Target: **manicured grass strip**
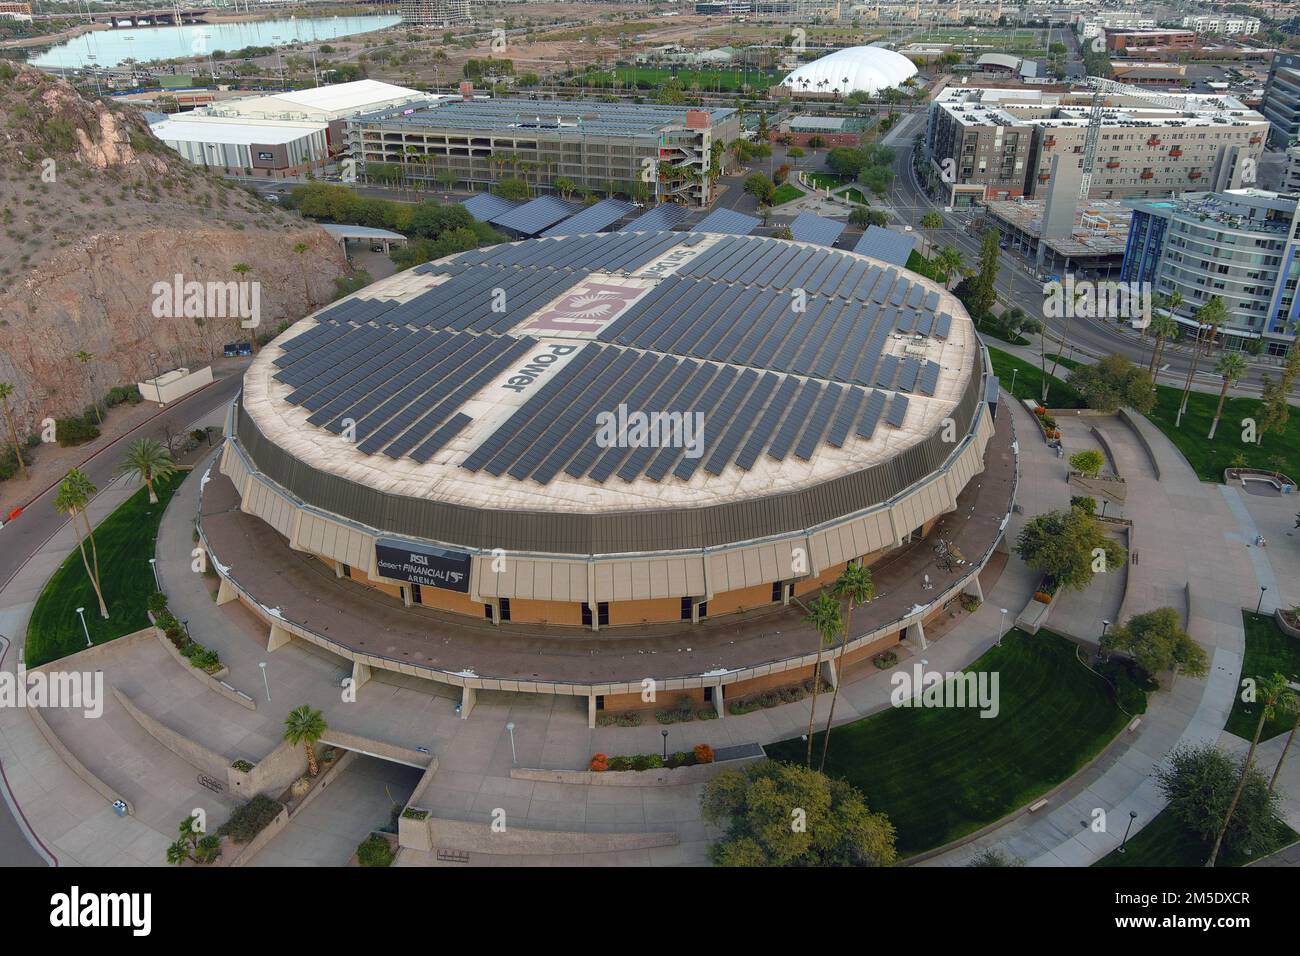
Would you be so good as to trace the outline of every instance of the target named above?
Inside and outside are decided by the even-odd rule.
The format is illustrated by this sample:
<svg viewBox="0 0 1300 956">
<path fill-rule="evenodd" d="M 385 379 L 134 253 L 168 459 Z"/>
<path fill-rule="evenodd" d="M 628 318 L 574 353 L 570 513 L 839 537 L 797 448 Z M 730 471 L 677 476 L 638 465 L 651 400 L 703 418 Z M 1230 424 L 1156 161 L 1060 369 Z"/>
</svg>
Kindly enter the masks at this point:
<svg viewBox="0 0 1300 956">
<path fill-rule="evenodd" d="M 1243 610 L 1243 623 L 1245 631 L 1245 650 L 1241 677 L 1252 677 L 1258 680 L 1281 672 L 1292 682 L 1300 681 L 1300 642 L 1284 634 L 1277 626 L 1271 615 L 1259 615 Z M 1259 715 L 1259 705 L 1243 703 L 1239 691 L 1225 727 L 1227 731 L 1248 740 L 1252 739 Z M 1294 724 L 1294 719 L 1276 715 L 1265 722 L 1260 741 L 1288 732 Z"/>
<path fill-rule="evenodd" d="M 1196 392 L 1190 393 L 1187 411 L 1179 428 L 1174 426 L 1182 391 L 1180 386 L 1159 385 L 1156 407 L 1149 417 L 1181 451 L 1201 479 L 1222 483 L 1224 471 L 1238 454 L 1244 455 L 1248 467 L 1272 470 L 1274 458 L 1281 459 L 1281 470 L 1294 480 L 1300 480 L 1300 408 L 1294 407 L 1284 431 L 1265 434 L 1260 442 L 1248 443 L 1242 441 L 1242 420 L 1249 418 L 1259 421 L 1262 415 L 1262 402 L 1255 397 L 1231 397 L 1227 400 L 1217 434 L 1212 443 L 1207 439 L 1219 395 Z M 1201 368 L 1212 367 L 1214 359 L 1208 360 L 1202 357 Z"/>
<path fill-rule="evenodd" d="M 1041 401 L 1044 376 L 1038 365 L 1030 364 L 1009 353 L 990 347 L 989 352 L 993 366 L 1003 388 L 1010 390 L 1014 379 L 1014 396 L 1019 399 L 1030 398 Z M 1085 405 L 1079 393 L 1059 378 L 1048 375 L 1049 383 L 1048 397 L 1045 403 L 1049 408 L 1081 408 Z M 1049 370 L 1052 362 L 1049 356 L 1048 365 Z M 1013 369 L 1017 370 L 1013 377 Z"/>
<path fill-rule="evenodd" d="M 1166 810 L 1161 812 L 1146 826 L 1127 840 L 1123 855 L 1117 849 L 1092 865 L 1099 868 L 1132 867 L 1203 867 L 1212 849 L 1211 841 L 1202 841 L 1195 835 L 1187 832 L 1176 818 Z M 1216 863 L 1216 867 L 1238 867 L 1271 854 L 1295 841 L 1300 836 L 1284 824 L 1282 830 L 1270 844 L 1249 855 L 1238 853 L 1223 853 Z M 1119 821 L 1111 820 L 1110 826 L 1127 826 L 1127 818 Z"/>
<path fill-rule="evenodd" d="M 774 206 L 783 204 L 804 195 L 804 192 L 797 187 L 787 181 L 777 188 L 773 197 L 772 204 Z"/>
<path fill-rule="evenodd" d="M 841 190 L 837 195 L 859 204 L 867 205 L 868 201 L 866 195 L 856 187 L 850 187 L 847 189 Z"/>
<path fill-rule="evenodd" d="M 807 176 L 808 180 L 819 189 L 836 189 L 842 186 L 849 181 L 848 177 L 826 173 L 812 173 Z"/>
<path fill-rule="evenodd" d="M 110 615 L 107 620 L 100 618 L 96 596 L 79 550 L 75 548 L 46 585 L 36 603 L 29 622 L 24 657 L 28 668 L 52 661 L 85 648 L 87 642 L 75 608 L 84 607 L 85 620 L 92 642 L 98 645 L 148 626 L 146 603 L 156 584 L 148 560 L 154 556 L 157 532 L 165 508 L 187 472 L 179 472 L 167 479 L 155 482 L 159 505 L 149 504 L 147 488 L 142 487 L 94 529 L 102 586 Z"/>
<path fill-rule="evenodd" d="M 833 730 L 826 772 L 846 779 L 864 792 L 871 810 L 886 812 L 896 828 L 899 855 L 910 855 L 943 845 L 994 821 L 1033 800 L 1080 769 L 1109 743 L 1129 719 L 1114 705 L 1107 684 L 1078 661 L 1074 644 L 1046 629 L 1032 637 L 1015 628 L 1007 633 L 1001 647 L 993 647 L 969 669 L 999 673 L 1000 711 L 995 718 L 982 718 L 974 708 L 894 708 Z M 805 743 L 796 738 L 765 748 L 772 758 L 802 763 Z M 814 755 L 820 757 L 821 733 L 814 740 Z"/>
</svg>

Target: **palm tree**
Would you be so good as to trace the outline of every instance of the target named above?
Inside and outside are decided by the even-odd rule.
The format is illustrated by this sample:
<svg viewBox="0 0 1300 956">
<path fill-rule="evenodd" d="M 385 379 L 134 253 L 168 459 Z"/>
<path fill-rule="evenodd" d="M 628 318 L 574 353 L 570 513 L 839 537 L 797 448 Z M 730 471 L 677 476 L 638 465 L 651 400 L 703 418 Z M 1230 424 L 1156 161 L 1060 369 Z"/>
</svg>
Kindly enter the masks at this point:
<svg viewBox="0 0 1300 956">
<path fill-rule="evenodd" d="M 1067 343 L 1071 318 L 1078 310 L 1078 302 L 1085 295 L 1082 290 L 1074 289 L 1074 302 L 1065 317 L 1065 322 L 1057 353 L 1055 355 L 1049 378 L 1045 375 L 1043 383 L 1043 400 L 1045 404 L 1050 383 L 1050 379 L 1055 377 L 1060 357 L 1065 352 Z M 1044 342 L 1046 338 L 1046 327 L 1041 332 L 1041 338 Z"/>
<path fill-rule="evenodd" d="M 1181 419 L 1186 411 L 1189 393 L 1198 367 L 1200 355 L 1199 344 L 1203 338 L 1203 333 L 1208 329 L 1208 336 L 1204 338 L 1207 356 L 1213 346 L 1218 327 L 1228 319 L 1227 309 L 1221 298 L 1214 296 L 1198 309 L 1194 316 L 1198 324 L 1197 333 L 1193 345 L 1193 358 L 1188 373 L 1179 409 L 1176 418 L 1175 427 L 1180 427 Z"/>
<path fill-rule="evenodd" d="M 14 386 L 8 382 L 0 382 L 0 403 L 3 407 L 3 411 L 9 430 L 12 444 L 15 452 L 19 467 L 24 479 L 28 477 L 26 466 L 18 439 L 8 399 L 14 394 Z"/>
<path fill-rule="evenodd" d="M 843 630 L 843 621 L 839 602 L 824 591 L 811 606 L 803 621 L 813 625 L 819 636 L 816 658 L 814 669 L 812 698 L 807 736 L 806 767 L 811 768 L 814 726 L 816 706 L 821 680 L 820 666 L 823 647 L 833 643 L 835 635 Z"/>
<path fill-rule="evenodd" d="M 97 489 L 85 474 L 74 467 L 61 482 L 54 503 L 56 510 L 68 516 L 77 535 L 79 547 L 84 564 L 98 600 L 101 618 L 107 619 L 109 615 L 102 588 L 93 531 L 86 513 L 88 502 Z M 81 528 L 78 524 L 78 517 L 82 518 L 90 544 L 90 557 L 88 558 Z"/>
<path fill-rule="evenodd" d="M 945 274 L 945 288 L 950 291 L 955 278 L 959 278 L 965 270 L 963 258 L 961 252 L 953 246 L 945 246 L 939 251 L 934 260 L 935 267 Z"/>
<path fill-rule="evenodd" d="M 836 680 L 827 721 L 819 770 L 824 772 L 834 712 L 840 686 L 844 682 L 841 666 L 847 643 L 851 635 L 851 620 L 854 607 L 869 603 L 875 597 L 875 588 L 870 570 L 860 563 L 849 563 L 832 586 L 831 593 L 836 597 L 847 601 L 844 619 L 843 637 L 836 660 Z"/>
<path fill-rule="evenodd" d="M 300 744 L 304 746 L 307 758 L 309 775 L 313 777 L 320 773 L 313 745 L 327 732 L 328 728 L 321 712 L 304 704 L 289 713 L 285 720 L 284 740 L 295 746 Z"/>
<path fill-rule="evenodd" d="M 1300 697 L 1293 693 L 1283 699 L 1283 706 L 1289 709 L 1296 717 L 1269 784 L 1269 793 L 1273 792 L 1284 762 L 1291 746 L 1300 727 Z"/>
<path fill-rule="evenodd" d="M 1258 681 L 1256 689 L 1256 701 L 1260 706 L 1260 712 L 1255 731 L 1239 777 L 1236 789 L 1225 814 L 1224 820 L 1214 842 L 1206 867 L 1213 868 L 1222 843 L 1245 785 L 1265 722 L 1272 717 L 1279 708 L 1289 709 L 1290 705 L 1286 700 L 1288 695 L 1294 696 L 1284 675 L 1277 673 Z"/>
<path fill-rule="evenodd" d="M 919 223 L 921 227 L 927 234 L 927 241 L 933 250 L 933 240 L 930 234 L 943 228 L 944 221 L 938 213 L 934 212 L 930 212 L 922 216 Z"/>
<path fill-rule="evenodd" d="M 1222 379 L 1222 385 L 1214 418 L 1208 436 L 1208 440 L 1213 440 L 1219 423 L 1225 402 L 1228 389 L 1243 377 L 1248 369 L 1248 363 L 1241 355 L 1234 353 L 1227 353 L 1220 357 L 1216 365 L 1216 371 Z"/>
<path fill-rule="evenodd" d="M 299 258 L 300 265 L 305 262 L 305 254 L 309 247 L 305 242 L 298 242 L 293 245 L 292 250 Z M 304 284 L 304 290 L 305 302 L 309 310 L 311 305 L 310 298 L 310 292 L 308 282 L 307 271 L 302 269 Z"/>
<path fill-rule="evenodd" d="M 232 266 L 232 271 L 242 278 L 251 271 L 251 266 L 243 262 L 239 262 Z M 238 315 L 238 310 L 232 310 L 236 312 L 236 342 L 240 338 L 243 328 L 242 321 Z M 255 354 L 257 350 L 256 329 L 252 329 L 252 348 Z"/>
<path fill-rule="evenodd" d="M 1168 314 L 1158 314 L 1153 317 L 1147 331 L 1154 336 L 1154 340 L 1149 370 L 1150 374 L 1155 378 L 1159 361 L 1162 355 L 1165 342 L 1175 336 L 1178 332 L 1178 323 L 1173 317 L 1173 309 L 1171 305 Z M 1175 293 L 1167 301 L 1171 301 L 1179 294 Z"/>
<path fill-rule="evenodd" d="M 166 478 L 175 473 L 176 467 L 169 453 L 156 439 L 142 438 L 131 443 L 115 474 L 136 477 L 147 486 L 150 504 L 158 504 L 159 500 L 154 487 L 154 481 Z"/>
<path fill-rule="evenodd" d="M 89 371 L 88 374 L 90 378 L 92 389 L 92 403 L 95 411 L 98 424 L 102 426 L 103 422 L 98 398 L 95 394 L 93 371 Z M 76 357 L 83 367 L 88 365 L 94 358 L 94 354 L 83 350 L 76 353 Z"/>
</svg>

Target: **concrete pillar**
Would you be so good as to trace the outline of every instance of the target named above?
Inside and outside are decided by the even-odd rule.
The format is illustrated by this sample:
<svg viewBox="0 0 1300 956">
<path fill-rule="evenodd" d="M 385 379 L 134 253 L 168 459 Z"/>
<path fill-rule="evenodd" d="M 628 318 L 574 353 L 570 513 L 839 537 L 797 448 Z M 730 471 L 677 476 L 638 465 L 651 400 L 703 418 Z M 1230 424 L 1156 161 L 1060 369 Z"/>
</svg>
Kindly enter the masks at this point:
<svg viewBox="0 0 1300 956">
<path fill-rule="evenodd" d="M 354 660 L 352 672 L 353 690 L 358 689 L 370 680 L 372 675 L 372 671 L 370 665 Z"/>
<path fill-rule="evenodd" d="M 928 646 L 924 631 L 923 623 L 919 619 L 907 627 L 907 637 L 916 643 L 917 647 L 922 651 L 926 650 Z"/>
<path fill-rule="evenodd" d="M 964 588 L 963 593 L 973 596 L 982 602 L 984 601 L 984 597 L 979 579 L 977 574 L 973 574 Z"/>
<path fill-rule="evenodd" d="M 344 577 L 343 563 L 336 560 L 333 563 L 336 577 L 340 578 Z"/>
<path fill-rule="evenodd" d="M 468 686 L 462 686 L 462 700 L 460 710 L 460 719 L 465 720 L 473 709 L 476 701 L 476 690 Z"/>
<path fill-rule="evenodd" d="M 267 647 L 268 651 L 273 652 L 290 643 L 292 636 L 290 632 L 282 626 L 278 624 L 272 624 L 270 630 Z"/>
<path fill-rule="evenodd" d="M 837 685 L 838 677 L 834 660 L 828 656 L 821 663 L 821 676 L 833 690 Z"/>
<path fill-rule="evenodd" d="M 216 603 L 218 606 L 226 604 L 237 599 L 238 595 L 234 587 L 225 578 L 221 578 Z"/>
<path fill-rule="evenodd" d="M 725 718 L 726 714 L 725 709 L 725 702 L 724 685 L 718 684 L 714 690 L 713 702 L 719 719 Z"/>
<path fill-rule="evenodd" d="M 402 586 L 400 590 L 404 607 L 409 608 L 413 606 L 412 589 L 407 586 Z"/>
<path fill-rule="evenodd" d="M 597 706 L 596 694 L 588 694 L 588 724 L 590 730 L 596 728 Z"/>
</svg>

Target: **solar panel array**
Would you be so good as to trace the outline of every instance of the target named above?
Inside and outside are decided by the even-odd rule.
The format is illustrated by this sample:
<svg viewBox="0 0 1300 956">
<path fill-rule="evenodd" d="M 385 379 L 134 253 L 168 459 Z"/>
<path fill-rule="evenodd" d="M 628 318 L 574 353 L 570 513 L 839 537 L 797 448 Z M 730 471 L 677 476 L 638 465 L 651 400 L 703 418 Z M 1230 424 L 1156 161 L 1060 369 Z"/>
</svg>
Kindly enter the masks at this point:
<svg viewBox="0 0 1300 956">
<path fill-rule="evenodd" d="M 514 231 L 526 236 L 535 236 L 562 220 L 575 214 L 581 207 L 551 195 L 545 195 L 490 219 L 491 223 Z"/>
<path fill-rule="evenodd" d="M 694 232 L 745 235 L 749 233 L 760 224 L 760 220 L 755 217 L 746 215 L 730 209 L 718 208 L 708 215 L 692 228 Z"/>
<path fill-rule="evenodd" d="M 463 207 L 476 219 L 484 222 L 488 222 L 517 208 L 521 204 L 489 193 L 480 193 L 463 202 Z"/>
<path fill-rule="evenodd" d="M 845 224 L 804 211 L 800 213 L 790 224 L 791 234 L 794 240 L 828 246 L 832 246 L 845 228 Z"/>
<path fill-rule="evenodd" d="M 543 237 L 565 236 L 599 232 L 621 219 L 635 209 L 631 203 L 613 198 L 607 198 L 590 206 L 549 228 L 542 233 Z"/>
<path fill-rule="evenodd" d="M 864 232 L 854 247 L 853 252 L 904 267 L 916 244 L 917 238 L 871 224 Z"/>
<path fill-rule="evenodd" d="M 951 334 L 952 315 L 936 312 L 941 295 L 912 274 L 845 253 L 755 237 L 703 237 L 695 233 L 624 232 L 531 240 L 468 252 L 418 269 L 439 283 L 407 300 L 350 298 L 320 313 L 316 325 L 284 344 L 273 377 L 290 389 L 286 400 L 309 411 L 308 423 L 337 434 L 353 433 L 358 451 L 426 462 L 475 425 L 467 403 L 488 384 L 530 360 L 539 340 L 513 332 L 516 326 L 592 274 L 634 273 L 675 247 L 699 247 L 698 254 L 656 284 L 594 339 L 536 378 L 525 401 L 474 444 L 460 465 L 470 471 L 546 484 L 561 474 L 593 481 L 688 480 L 700 470 L 714 476 L 731 466 L 750 471 L 763 461 L 810 460 L 822 444 L 838 448 L 906 423 L 910 396 L 935 396 L 942 370 L 923 345 Z M 599 425 L 640 427 L 628 412 L 649 414 L 645 441 L 607 440 Z"/>
<path fill-rule="evenodd" d="M 632 221 L 624 227 L 624 231 L 668 231 L 681 224 L 685 219 L 689 218 L 690 212 L 686 206 L 670 203 L 661 203 Z"/>
</svg>

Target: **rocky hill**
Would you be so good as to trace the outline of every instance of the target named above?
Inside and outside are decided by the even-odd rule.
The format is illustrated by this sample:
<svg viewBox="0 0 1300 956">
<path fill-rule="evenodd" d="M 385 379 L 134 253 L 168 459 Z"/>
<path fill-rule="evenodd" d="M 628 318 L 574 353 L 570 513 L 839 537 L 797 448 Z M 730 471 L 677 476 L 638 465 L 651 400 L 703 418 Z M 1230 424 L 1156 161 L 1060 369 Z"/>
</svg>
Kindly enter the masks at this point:
<svg viewBox="0 0 1300 956">
<path fill-rule="evenodd" d="M 339 246 L 320 228 L 262 202 L 246 191 L 189 165 L 151 135 L 142 117 L 126 106 L 87 98 L 63 81 L 0 61 L 0 356 L 0 380 L 15 384 L 14 416 L 26 431 L 43 418 L 76 413 L 111 387 L 153 375 L 152 352 L 160 368 L 203 365 L 239 334 L 237 318 L 157 317 L 155 285 L 164 281 L 260 282 L 261 330 L 272 330 L 317 308 L 334 297 L 334 280 L 350 273 Z M 86 366 L 76 360 L 83 350 L 95 356 Z"/>
</svg>

